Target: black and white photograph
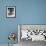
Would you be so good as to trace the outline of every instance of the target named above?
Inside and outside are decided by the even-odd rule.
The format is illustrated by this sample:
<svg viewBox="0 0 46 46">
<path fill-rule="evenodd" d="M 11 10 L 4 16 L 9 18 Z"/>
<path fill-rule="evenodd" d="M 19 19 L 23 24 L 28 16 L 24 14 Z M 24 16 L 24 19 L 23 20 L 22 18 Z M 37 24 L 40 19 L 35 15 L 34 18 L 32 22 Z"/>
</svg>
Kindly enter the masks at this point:
<svg viewBox="0 0 46 46">
<path fill-rule="evenodd" d="M 18 27 L 18 41 L 20 44 L 20 46 L 37 46 L 37 45 L 40 46 L 41 45 L 42 46 L 44 42 L 45 44 L 46 42 L 46 25 L 38 24 L 19 24 Z M 34 44 L 35 44 L 36 45 L 34 45 Z"/>
<path fill-rule="evenodd" d="M 16 18 L 16 6 L 7 6 L 6 9 L 6 15 L 7 13 L 6 17 L 12 18 Z"/>
</svg>

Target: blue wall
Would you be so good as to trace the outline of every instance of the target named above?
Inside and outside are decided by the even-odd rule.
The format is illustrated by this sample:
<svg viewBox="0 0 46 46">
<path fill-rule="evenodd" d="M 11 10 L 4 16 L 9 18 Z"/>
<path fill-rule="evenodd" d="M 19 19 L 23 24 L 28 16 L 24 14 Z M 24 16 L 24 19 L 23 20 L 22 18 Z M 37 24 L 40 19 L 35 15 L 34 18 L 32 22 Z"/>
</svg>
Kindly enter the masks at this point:
<svg viewBox="0 0 46 46">
<path fill-rule="evenodd" d="M 17 35 L 18 30 L 17 29 L 17 25 L 20 24 L 46 24 L 46 0 L 13 0 L 15 1 L 11 0 L 0 0 L 0 45 L 1 43 L 5 44 L 6 43 L 7 44 L 8 43 L 8 39 L 7 39 L 9 32 L 16 32 Z M 16 6 L 16 18 L 6 18 L 6 6 Z M 17 44 L 17 40 L 16 38 L 16 42 Z"/>
</svg>

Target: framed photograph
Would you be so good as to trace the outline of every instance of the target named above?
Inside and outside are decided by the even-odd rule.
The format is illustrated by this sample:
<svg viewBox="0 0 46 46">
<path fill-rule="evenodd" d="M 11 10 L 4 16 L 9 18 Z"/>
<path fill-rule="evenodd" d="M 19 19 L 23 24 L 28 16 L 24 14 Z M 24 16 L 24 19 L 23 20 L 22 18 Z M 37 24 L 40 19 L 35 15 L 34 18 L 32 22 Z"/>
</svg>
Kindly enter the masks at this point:
<svg viewBox="0 0 46 46">
<path fill-rule="evenodd" d="M 46 41 L 46 24 L 18 24 L 18 42 L 19 42 L 24 43 L 24 40 L 28 40 L 35 41 Z M 23 43 L 23 45 L 24 45 L 24 44 Z M 23 42 L 22 42 L 22 41 L 23 41 Z"/>
<path fill-rule="evenodd" d="M 16 6 L 6 6 L 6 18 L 16 18 Z"/>
</svg>

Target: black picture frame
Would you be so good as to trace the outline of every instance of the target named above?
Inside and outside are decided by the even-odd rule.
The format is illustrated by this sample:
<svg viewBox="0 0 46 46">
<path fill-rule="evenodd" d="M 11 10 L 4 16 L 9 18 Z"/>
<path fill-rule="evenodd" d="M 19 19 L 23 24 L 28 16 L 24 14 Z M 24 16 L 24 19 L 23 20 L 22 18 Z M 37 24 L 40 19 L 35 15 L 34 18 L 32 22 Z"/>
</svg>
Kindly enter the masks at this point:
<svg viewBox="0 0 46 46">
<path fill-rule="evenodd" d="M 16 6 L 6 6 L 6 18 L 16 18 Z"/>
</svg>

